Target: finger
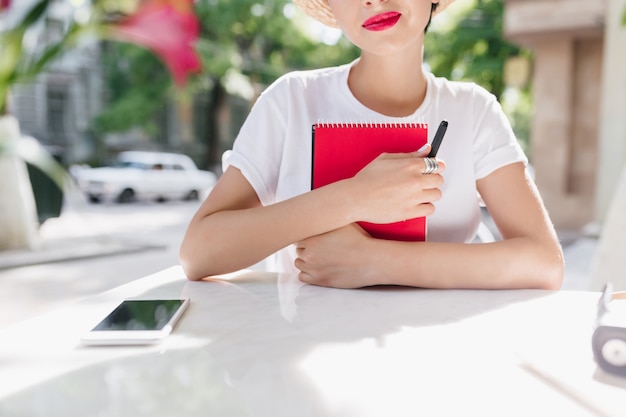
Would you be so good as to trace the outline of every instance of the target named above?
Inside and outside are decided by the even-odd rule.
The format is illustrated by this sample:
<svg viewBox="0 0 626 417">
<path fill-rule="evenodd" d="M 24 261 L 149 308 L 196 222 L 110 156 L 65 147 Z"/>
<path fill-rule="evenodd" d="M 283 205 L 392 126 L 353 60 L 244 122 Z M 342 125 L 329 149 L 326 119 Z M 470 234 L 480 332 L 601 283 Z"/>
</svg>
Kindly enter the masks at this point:
<svg viewBox="0 0 626 417">
<path fill-rule="evenodd" d="M 445 162 L 437 158 L 430 158 L 422 158 L 422 163 L 423 168 L 422 173 L 427 175 L 434 174 L 440 174 L 445 171 L 446 165 L 445 167 Z"/>
<path fill-rule="evenodd" d="M 294 260 L 294 264 L 295 268 L 301 271 L 303 271 L 302 270 L 304 266 L 304 261 L 299 257 L 298 257 Z"/>
<path fill-rule="evenodd" d="M 379 158 L 384 159 L 390 159 L 411 158 L 417 158 L 415 157 L 421 158 L 426 157 L 430 151 L 431 147 L 430 144 L 426 144 L 414 152 L 404 152 L 382 153 L 380 154 Z"/>
<path fill-rule="evenodd" d="M 428 215 L 434 213 L 434 205 L 433 203 L 441 199 L 442 195 L 439 189 L 435 189 L 431 190 L 425 190 L 420 199 L 413 202 L 415 204 L 412 209 L 422 212 L 425 212 L 421 215 Z"/>
<path fill-rule="evenodd" d="M 423 157 L 427 156 L 430 152 L 431 148 L 431 145 L 427 143 L 419 149 L 417 151 L 413 152 L 414 156 L 419 157 Z"/>
<path fill-rule="evenodd" d="M 312 276 L 304 272 L 300 272 L 298 275 L 298 279 L 302 282 L 307 284 L 311 284 L 313 281 L 313 280 Z"/>
<path fill-rule="evenodd" d="M 431 149 L 431 145 L 427 143 L 417 150 L 412 152 L 406 153 L 398 153 L 394 155 L 399 155 L 403 157 L 424 158 L 425 157 L 429 154 Z"/>
<path fill-rule="evenodd" d="M 443 194 L 439 188 L 432 188 L 434 189 L 430 189 L 424 190 L 424 203 L 427 203 L 437 201 L 441 199 Z"/>
<path fill-rule="evenodd" d="M 442 160 L 438 158 L 436 158 L 438 163 L 438 173 L 441 173 L 445 171 L 446 169 L 446 165 L 445 161 Z"/>
<path fill-rule="evenodd" d="M 426 217 L 431 215 L 435 212 L 435 208 L 434 204 L 433 204 L 429 202 L 425 203 L 421 203 L 416 211 L 416 213 L 414 217 Z"/>
</svg>

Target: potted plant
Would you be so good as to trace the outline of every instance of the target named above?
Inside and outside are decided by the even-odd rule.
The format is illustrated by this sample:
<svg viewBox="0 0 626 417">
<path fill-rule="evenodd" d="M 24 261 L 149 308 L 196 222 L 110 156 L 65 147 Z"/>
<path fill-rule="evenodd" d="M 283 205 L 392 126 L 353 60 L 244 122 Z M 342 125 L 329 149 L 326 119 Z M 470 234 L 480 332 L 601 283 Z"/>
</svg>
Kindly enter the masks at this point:
<svg viewBox="0 0 626 417">
<path fill-rule="evenodd" d="M 44 149 L 35 139 L 21 136 L 18 120 L 10 113 L 10 92 L 13 86 L 30 82 L 65 52 L 76 46 L 85 37 L 133 43 L 148 49 L 160 57 L 171 73 L 177 86 L 184 86 L 188 74 L 200 70 L 200 61 L 193 47 L 199 33 L 199 25 L 194 13 L 193 0 L 90 0 L 74 1 L 75 13 L 70 17 L 64 33 L 59 40 L 47 43 L 33 53 L 25 53 L 25 37 L 37 30 L 51 5 L 52 0 L 37 0 L 24 7 L 25 1 L 21 0 L 19 10 L 15 0 L 0 0 L 0 106 L 0 220 L 0 249 L 38 248 L 38 223 L 33 193 L 26 167 L 26 161 L 44 172 L 63 190 L 69 178 L 63 169 Z"/>
</svg>

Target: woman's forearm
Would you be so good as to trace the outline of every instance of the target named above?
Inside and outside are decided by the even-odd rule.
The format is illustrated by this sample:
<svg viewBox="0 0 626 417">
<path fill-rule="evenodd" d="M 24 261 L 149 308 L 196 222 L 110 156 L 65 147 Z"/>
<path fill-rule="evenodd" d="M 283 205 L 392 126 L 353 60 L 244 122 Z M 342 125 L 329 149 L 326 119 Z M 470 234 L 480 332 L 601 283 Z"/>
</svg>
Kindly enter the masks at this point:
<svg viewBox="0 0 626 417">
<path fill-rule="evenodd" d="M 393 242 L 370 239 L 367 252 L 379 273 L 391 284 L 436 288 L 509 289 L 520 288 L 559 289 L 563 278 L 563 255 L 559 244 L 549 239 L 539 240 L 528 237 L 519 237 L 491 243 L 477 244 L 443 243 L 415 243 Z"/>
<path fill-rule="evenodd" d="M 190 279 L 199 279 L 206 276 L 230 272 L 252 265 L 287 245 L 346 226 L 357 221 L 387 223 L 431 214 L 434 209 L 431 202 L 441 196 L 439 188 L 444 181 L 440 174 L 424 175 L 424 162 L 420 154 L 382 154 L 355 176 L 268 206 L 262 206 L 255 192 L 239 170 L 229 169 L 220 180 L 211 194 L 190 223 L 180 251 L 181 264 Z M 445 171 L 445 163 L 441 162 L 440 171 Z"/>
<path fill-rule="evenodd" d="M 273 205 L 240 209 L 220 210 L 212 213 L 198 212 L 191 222 L 181 245 L 180 256 L 181 263 L 189 279 L 195 280 L 207 276 L 231 272 L 254 264 L 288 245 L 306 237 L 326 232 L 353 222 L 350 211 L 350 198 L 343 190 L 341 182 L 319 189 Z"/>
</svg>

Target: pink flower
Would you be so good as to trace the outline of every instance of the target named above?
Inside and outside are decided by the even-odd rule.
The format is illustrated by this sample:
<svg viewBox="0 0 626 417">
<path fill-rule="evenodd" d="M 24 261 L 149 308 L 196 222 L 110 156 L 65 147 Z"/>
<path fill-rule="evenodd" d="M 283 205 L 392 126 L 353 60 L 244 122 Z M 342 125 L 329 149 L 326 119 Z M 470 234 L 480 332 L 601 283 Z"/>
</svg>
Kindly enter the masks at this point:
<svg viewBox="0 0 626 417">
<path fill-rule="evenodd" d="M 160 57 L 174 77 L 176 84 L 184 86 L 188 74 L 199 71 L 201 67 L 201 62 L 194 49 L 193 44 L 199 35 L 199 24 L 193 12 L 193 0 L 145 0 L 140 5 L 136 13 L 112 27 L 112 32 L 115 39 L 136 44 L 151 50 Z"/>
<path fill-rule="evenodd" d="M 1 12 L 8 9 L 10 7 L 11 1 L 12 0 L 0 0 L 0 12 Z"/>
</svg>

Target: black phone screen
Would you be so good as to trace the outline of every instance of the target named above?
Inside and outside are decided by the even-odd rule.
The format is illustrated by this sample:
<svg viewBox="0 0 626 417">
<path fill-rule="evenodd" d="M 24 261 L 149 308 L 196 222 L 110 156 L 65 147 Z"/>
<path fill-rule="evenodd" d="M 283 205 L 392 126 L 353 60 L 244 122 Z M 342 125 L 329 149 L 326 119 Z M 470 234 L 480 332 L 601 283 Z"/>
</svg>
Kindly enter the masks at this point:
<svg viewBox="0 0 626 417">
<path fill-rule="evenodd" d="M 185 300 L 125 300 L 117 307 L 103 320 L 92 331 L 120 331 L 159 330 L 163 329 L 181 307 Z"/>
</svg>

